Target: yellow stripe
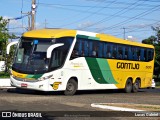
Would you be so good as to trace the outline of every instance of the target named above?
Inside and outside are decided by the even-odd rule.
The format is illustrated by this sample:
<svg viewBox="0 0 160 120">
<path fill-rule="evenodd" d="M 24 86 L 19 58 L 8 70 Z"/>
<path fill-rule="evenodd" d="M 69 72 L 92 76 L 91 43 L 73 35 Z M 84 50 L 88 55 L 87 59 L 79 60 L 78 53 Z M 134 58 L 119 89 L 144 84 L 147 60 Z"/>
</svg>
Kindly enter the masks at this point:
<svg viewBox="0 0 160 120">
<path fill-rule="evenodd" d="M 13 76 L 20 78 L 27 78 L 25 77 L 29 74 L 24 74 L 16 72 L 12 70 L 12 72 L 11 72 Z"/>
<path fill-rule="evenodd" d="M 40 38 L 53 38 L 68 37 L 75 37 L 76 35 L 76 30 L 72 30 L 62 29 L 40 29 L 38 30 L 34 30 L 27 32 L 26 31 L 23 35 L 23 37 L 27 37 Z"/>
</svg>

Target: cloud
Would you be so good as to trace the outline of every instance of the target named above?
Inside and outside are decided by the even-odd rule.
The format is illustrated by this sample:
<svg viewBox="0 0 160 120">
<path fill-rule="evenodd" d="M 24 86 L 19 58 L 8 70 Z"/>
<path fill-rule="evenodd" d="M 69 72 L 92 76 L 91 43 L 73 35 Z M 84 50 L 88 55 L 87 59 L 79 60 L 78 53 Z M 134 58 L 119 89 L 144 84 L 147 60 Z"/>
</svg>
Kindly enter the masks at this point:
<svg viewBox="0 0 160 120">
<path fill-rule="evenodd" d="M 9 21 L 9 25 L 18 26 L 22 26 L 22 23 L 20 21 L 16 20 L 13 19 L 13 17 L 5 16 L 3 16 L 3 19 L 7 19 L 5 20 L 12 19 Z"/>
<path fill-rule="evenodd" d="M 78 24 L 78 28 L 81 29 L 82 29 L 90 26 L 94 23 L 90 21 L 88 21 Z"/>
</svg>

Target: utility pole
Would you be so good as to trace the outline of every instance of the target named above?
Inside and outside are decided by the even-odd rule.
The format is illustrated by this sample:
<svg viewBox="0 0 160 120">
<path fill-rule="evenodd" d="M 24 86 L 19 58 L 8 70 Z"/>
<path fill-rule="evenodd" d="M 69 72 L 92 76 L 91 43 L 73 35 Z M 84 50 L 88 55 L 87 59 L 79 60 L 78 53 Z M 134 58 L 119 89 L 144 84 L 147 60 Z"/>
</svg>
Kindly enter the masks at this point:
<svg viewBox="0 0 160 120">
<path fill-rule="evenodd" d="M 122 28 L 124 31 L 123 35 L 124 41 L 126 39 L 125 35 L 126 31 L 125 30 L 127 28 L 124 27 Z"/>
<path fill-rule="evenodd" d="M 45 18 L 44 27 L 47 28 L 47 24 L 48 24 L 46 19 Z"/>
<path fill-rule="evenodd" d="M 32 30 L 31 29 L 31 22 L 30 24 L 31 20 L 30 18 L 31 12 L 23 13 L 21 10 L 21 14 L 25 14 L 28 15 L 28 31 Z M 22 25 L 22 27 L 23 27 L 23 26 Z"/>
<path fill-rule="evenodd" d="M 36 7 L 36 0 L 32 0 L 31 13 L 31 30 L 34 30 L 35 28 L 35 21 Z"/>
</svg>

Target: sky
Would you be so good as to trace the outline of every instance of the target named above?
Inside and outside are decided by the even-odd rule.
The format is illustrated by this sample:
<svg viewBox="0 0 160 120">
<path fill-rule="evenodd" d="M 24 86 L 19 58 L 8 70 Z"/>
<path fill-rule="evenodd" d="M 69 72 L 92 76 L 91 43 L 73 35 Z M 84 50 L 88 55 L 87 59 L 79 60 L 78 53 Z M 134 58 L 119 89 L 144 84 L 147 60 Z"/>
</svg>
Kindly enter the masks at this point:
<svg viewBox="0 0 160 120">
<path fill-rule="evenodd" d="M 119 38 L 131 38 L 135 41 L 140 42 L 144 39 L 156 34 L 151 28 L 152 27 L 160 26 L 160 0 L 36 0 L 36 29 L 46 28 L 60 28 L 75 29 L 93 32 L 100 33 L 110 34 Z M 0 5 L 1 10 L 0 11 L 0 16 L 6 19 L 10 18 L 10 19 L 18 17 L 25 16 L 21 13 L 26 13 L 31 11 L 31 4 L 32 0 L 1 0 Z M 28 15 L 22 19 L 16 20 L 11 20 L 8 25 L 10 34 L 11 32 L 17 35 L 21 35 L 22 33 L 27 31 L 28 25 Z M 125 30 L 125 36 L 123 35 Z"/>
</svg>

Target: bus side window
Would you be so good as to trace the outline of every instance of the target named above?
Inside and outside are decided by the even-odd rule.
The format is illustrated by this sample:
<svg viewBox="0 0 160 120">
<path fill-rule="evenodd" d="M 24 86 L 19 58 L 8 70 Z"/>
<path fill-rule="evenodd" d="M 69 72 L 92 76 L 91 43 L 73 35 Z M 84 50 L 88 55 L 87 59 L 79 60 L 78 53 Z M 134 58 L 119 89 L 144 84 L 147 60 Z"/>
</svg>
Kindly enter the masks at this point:
<svg viewBox="0 0 160 120">
<path fill-rule="evenodd" d="M 75 44 L 74 48 L 72 52 L 70 60 L 71 59 L 73 59 L 79 57 L 79 47 L 80 43 L 79 45 L 80 41 L 77 40 Z"/>
<path fill-rule="evenodd" d="M 89 47 L 88 42 L 87 40 L 84 40 L 84 47 L 83 45 L 84 49 L 84 56 L 87 56 L 88 58 L 88 51 Z"/>
<path fill-rule="evenodd" d="M 81 56 L 83 55 L 81 55 L 82 51 L 82 42 L 79 38 L 77 41 L 78 43 L 77 48 L 78 46 L 78 55 Z"/>
<path fill-rule="evenodd" d="M 133 47 L 133 60 L 138 60 L 137 53 L 137 47 Z"/>
<path fill-rule="evenodd" d="M 129 52 L 128 46 L 127 46 L 123 49 L 125 49 L 124 55 L 124 59 L 127 60 L 129 55 L 128 56 Z"/>
<path fill-rule="evenodd" d="M 112 45 L 111 44 L 107 44 L 107 58 L 111 58 L 112 56 L 111 57 L 112 51 Z"/>
<path fill-rule="evenodd" d="M 153 60 L 154 54 L 154 49 L 151 49 L 151 60 Z"/>
<path fill-rule="evenodd" d="M 133 50 L 131 46 L 129 46 L 129 58 L 127 59 L 132 60 L 133 58 Z"/>
<path fill-rule="evenodd" d="M 137 51 L 137 60 L 140 61 L 140 48 L 138 46 L 136 53 Z"/>
<path fill-rule="evenodd" d="M 123 59 L 123 53 L 122 46 L 120 45 L 118 45 L 118 49 L 117 56 L 118 59 Z"/>
<path fill-rule="evenodd" d="M 144 61 L 147 61 L 147 49 L 144 49 Z"/>
<path fill-rule="evenodd" d="M 93 41 L 92 53 L 92 57 L 98 57 L 98 42 L 97 41 Z"/>
<path fill-rule="evenodd" d="M 113 44 L 113 47 L 112 58 L 117 58 L 117 45 L 115 44 Z"/>
<path fill-rule="evenodd" d="M 98 57 L 102 58 L 103 56 L 103 51 L 102 53 L 103 47 L 103 42 L 99 42 L 98 53 Z"/>
<path fill-rule="evenodd" d="M 88 42 L 89 46 L 89 57 L 92 57 L 92 55 L 93 43 L 94 42 L 90 41 Z"/>
<path fill-rule="evenodd" d="M 104 44 L 103 47 L 104 45 L 103 50 L 103 57 L 106 58 L 107 58 L 107 43 L 102 43 Z"/>
<path fill-rule="evenodd" d="M 148 61 L 154 60 L 153 59 L 153 49 L 147 49 L 148 57 Z"/>
<path fill-rule="evenodd" d="M 140 51 L 140 61 L 145 61 L 144 56 L 144 48 L 141 48 Z"/>
</svg>

